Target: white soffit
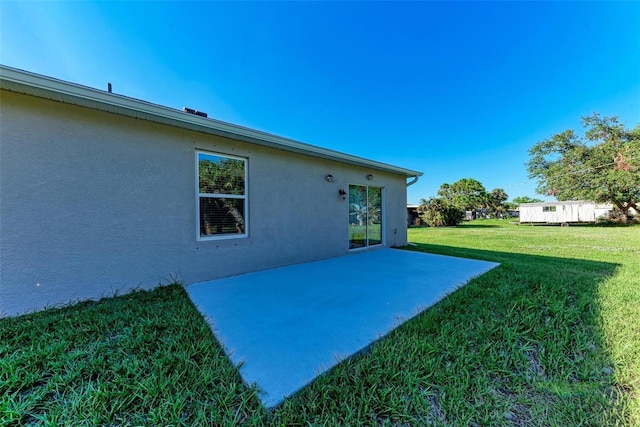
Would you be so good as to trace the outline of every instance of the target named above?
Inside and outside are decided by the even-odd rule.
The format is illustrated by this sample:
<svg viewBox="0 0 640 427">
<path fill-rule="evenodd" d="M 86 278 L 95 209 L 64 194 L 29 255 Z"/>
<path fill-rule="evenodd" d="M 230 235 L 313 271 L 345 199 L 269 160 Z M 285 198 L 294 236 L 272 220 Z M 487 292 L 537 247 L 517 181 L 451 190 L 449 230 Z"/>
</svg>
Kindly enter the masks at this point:
<svg viewBox="0 0 640 427">
<path fill-rule="evenodd" d="M 196 131 L 230 138 L 260 145 L 327 159 L 411 177 L 423 176 L 422 172 L 407 169 L 307 144 L 260 131 L 224 122 L 191 114 L 175 109 L 120 95 L 64 81 L 6 66 L 0 64 L 0 85 L 1 89 L 74 105 Z"/>
</svg>

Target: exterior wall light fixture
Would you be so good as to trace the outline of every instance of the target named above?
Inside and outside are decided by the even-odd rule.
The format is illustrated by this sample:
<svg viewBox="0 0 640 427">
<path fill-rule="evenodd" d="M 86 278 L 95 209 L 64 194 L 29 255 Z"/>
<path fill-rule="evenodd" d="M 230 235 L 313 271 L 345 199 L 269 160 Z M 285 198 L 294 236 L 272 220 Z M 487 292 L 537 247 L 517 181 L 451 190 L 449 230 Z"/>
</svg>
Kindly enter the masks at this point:
<svg viewBox="0 0 640 427">
<path fill-rule="evenodd" d="M 373 179 L 373 175 L 372 174 L 368 174 L 366 178 L 367 178 L 367 180 L 371 181 Z"/>
<path fill-rule="evenodd" d="M 327 176 L 326 174 L 325 180 L 329 182 L 333 182 L 334 180 L 334 179 L 333 175 L 329 174 Z"/>
<path fill-rule="evenodd" d="M 343 200 L 347 200 L 346 199 L 347 192 L 343 189 L 340 189 L 339 192 L 339 194 Z"/>
</svg>

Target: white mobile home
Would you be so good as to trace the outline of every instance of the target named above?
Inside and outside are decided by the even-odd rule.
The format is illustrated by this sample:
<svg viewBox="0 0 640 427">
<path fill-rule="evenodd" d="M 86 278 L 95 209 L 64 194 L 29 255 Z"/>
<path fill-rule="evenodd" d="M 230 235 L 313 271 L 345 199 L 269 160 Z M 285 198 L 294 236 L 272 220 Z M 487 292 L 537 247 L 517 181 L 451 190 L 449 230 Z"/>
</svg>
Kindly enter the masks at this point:
<svg viewBox="0 0 640 427">
<path fill-rule="evenodd" d="M 417 179 L 419 172 L 333 151 L 182 111 L 0 65 L 0 315 L 13 315 L 75 300 L 92 299 L 138 287 L 151 288 L 174 277 L 186 284 L 346 254 L 354 250 L 407 244 L 406 186 Z"/>
<path fill-rule="evenodd" d="M 595 222 L 598 218 L 607 214 L 612 209 L 612 205 L 608 204 L 600 204 L 589 201 L 559 201 L 557 202 L 525 203 L 519 206 L 520 223 L 540 223 L 555 224 L 584 223 Z"/>
</svg>

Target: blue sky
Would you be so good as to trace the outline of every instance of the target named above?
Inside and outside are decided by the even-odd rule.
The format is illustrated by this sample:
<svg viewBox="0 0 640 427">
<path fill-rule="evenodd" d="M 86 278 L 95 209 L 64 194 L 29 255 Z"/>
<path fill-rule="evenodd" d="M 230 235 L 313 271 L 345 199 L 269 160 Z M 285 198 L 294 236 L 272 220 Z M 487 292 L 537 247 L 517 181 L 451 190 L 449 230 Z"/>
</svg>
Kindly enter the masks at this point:
<svg viewBox="0 0 640 427">
<path fill-rule="evenodd" d="M 0 63 L 104 90 L 111 81 L 114 92 L 179 109 L 186 106 L 207 112 L 211 117 L 313 144 L 424 172 L 422 179 L 407 190 L 410 204 L 436 194 L 440 184 L 473 177 L 490 189 L 501 187 L 511 196 L 539 197 L 526 172 L 527 150 L 537 142 L 567 128 L 580 129 L 580 117 L 595 112 L 618 116 L 629 128 L 640 123 L 640 2 L 165 2 L 15 2 L 1 0 L 0 5 Z"/>
</svg>

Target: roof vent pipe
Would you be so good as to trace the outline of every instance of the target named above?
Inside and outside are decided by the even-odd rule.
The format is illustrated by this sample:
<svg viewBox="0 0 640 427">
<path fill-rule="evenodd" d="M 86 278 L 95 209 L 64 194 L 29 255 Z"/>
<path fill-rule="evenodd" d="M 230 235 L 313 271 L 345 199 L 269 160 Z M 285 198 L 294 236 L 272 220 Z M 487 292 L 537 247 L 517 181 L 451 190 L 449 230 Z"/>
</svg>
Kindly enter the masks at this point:
<svg viewBox="0 0 640 427">
<path fill-rule="evenodd" d="M 110 93 L 112 93 L 112 85 L 111 83 L 107 83 L 107 91 Z"/>
</svg>

